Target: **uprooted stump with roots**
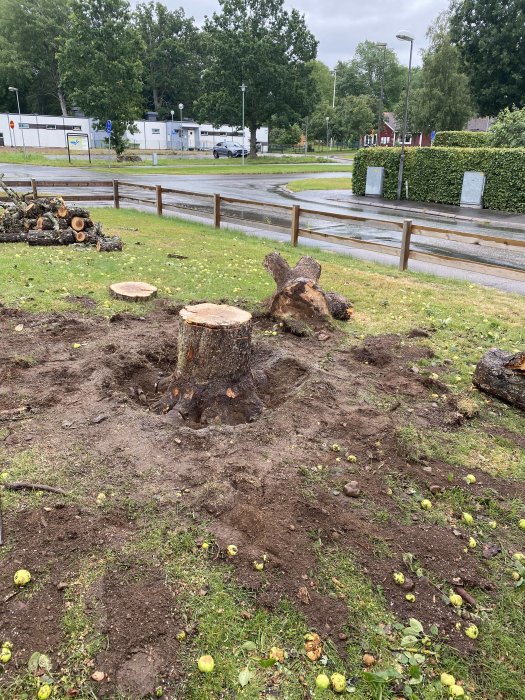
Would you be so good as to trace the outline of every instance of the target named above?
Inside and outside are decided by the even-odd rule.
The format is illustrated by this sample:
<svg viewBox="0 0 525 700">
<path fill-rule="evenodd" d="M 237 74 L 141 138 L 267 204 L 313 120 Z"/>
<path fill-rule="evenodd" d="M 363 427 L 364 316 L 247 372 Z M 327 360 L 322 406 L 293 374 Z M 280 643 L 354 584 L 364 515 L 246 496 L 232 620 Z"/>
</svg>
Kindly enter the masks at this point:
<svg viewBox="0 0 525 700">
<path fill-rule="evenodd" d="M 353 305 L 341 295 L 324 291 L 318 284 L 321 273 L 321 266 L 316 260 L 309 256 L 302 256 L 293 268 L 277 252 L 267 254 L 262 265 L 270 272 L 276 283 L 277 289 L 268 302 L 269 312 L 272 317 L 282 322 L 287 329 L 298 335 L 305 335 L 326 325 L 332 318 L 346 322 L 351 317 L 353 310 Z"/>
<path fill-rule="evenodd" d="M 525 352 L 513 354 L 493 347 L 482 357 L 477 366 L 473 378 L 473 383 L 479 389 L 525 411 Z"/>
<path fill-rule="evenodd" d="M 256 390 L 250 365 L 252 350 L 252 315 L 241 309 L 229 306 L 204 303 L 185 307 L 180 312 L 177 369 L 158 389 L 165 390 L 161 399 L 154 407 L 157 412 L 168 414 L 177 422 L 185 422 L 204 425 L 219 423 L 234 425 L 254 420 L 264 408 Z"/>
</svg>

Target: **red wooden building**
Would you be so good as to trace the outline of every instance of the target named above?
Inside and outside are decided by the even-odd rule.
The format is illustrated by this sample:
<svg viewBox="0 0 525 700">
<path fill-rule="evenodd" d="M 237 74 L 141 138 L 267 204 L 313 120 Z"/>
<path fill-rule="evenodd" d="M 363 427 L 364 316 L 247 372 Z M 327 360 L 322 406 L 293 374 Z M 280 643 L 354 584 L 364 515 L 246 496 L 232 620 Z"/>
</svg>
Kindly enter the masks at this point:
<svg viewBox="0 0 525 700">
<path fill-rule="evenodd" d="M 361 147 L 381 145 L 382 146 L 400 146 L 402 137 L 402 125 L 399 124 L 392 112 L 385 112 L 383 115 L 382 129 L 379 138 L 379 143 L 377 137 L 377 128 L 372 132 L 361 137 Z M 431 137 L 430 133 L 413 133 L 407 132 L 405 140 L 405 146 L 411 147 L 431 146 Z"/>
</svg>

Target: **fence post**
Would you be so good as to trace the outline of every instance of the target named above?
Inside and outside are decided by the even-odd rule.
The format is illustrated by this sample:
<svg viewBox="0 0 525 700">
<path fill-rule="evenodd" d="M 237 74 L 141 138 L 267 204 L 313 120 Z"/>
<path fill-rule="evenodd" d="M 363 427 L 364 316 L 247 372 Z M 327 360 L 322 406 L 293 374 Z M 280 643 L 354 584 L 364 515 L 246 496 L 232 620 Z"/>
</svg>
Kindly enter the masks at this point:
<svg viewBox="0 0 525 700">
<path fill-rule="evenodd" d="M 118 180 L 113 180 L 113 187 L 114 207 L 116 208 L 120 208 L 119 188 L 119 184 Z"/>
<path fill-rule="evenodd" d="M 221 198 L 220 194 L 213 194 L 213 203 L 214 223 L 214 227 L 219 230 L 221 226 Z"/>
<path fill-rule="evenodd" d="M 292 209 L 291 232 L 291 242 L 292 246 L 296 247 L 298 243 L 299 232 L 300 222 L 300 205 L 293 205 Z"/>
<path fill-rule="evenodd" d="M 38 197 L 37 188 L 37 183 L 35 179 L 31 179 L 31 184 L 33 197 L 36 199 Z"/>
<path fill-rule="evenodd" d="M 162 186 L 160 185 L 156 185 L 156 204 L 157 214 L 161 217 L 163 212 L 162 191 Z"/>
<path fill-rule="evenodd" d="M 408 261 L 410 252 L 410 248 L 412 228 L 412 220 L 406 219 L 403 222 L 403 226 L 402 239 L 400 251 L 399 269 L 403 271 L 407 269 L 408 265 Z"/>
</svg>

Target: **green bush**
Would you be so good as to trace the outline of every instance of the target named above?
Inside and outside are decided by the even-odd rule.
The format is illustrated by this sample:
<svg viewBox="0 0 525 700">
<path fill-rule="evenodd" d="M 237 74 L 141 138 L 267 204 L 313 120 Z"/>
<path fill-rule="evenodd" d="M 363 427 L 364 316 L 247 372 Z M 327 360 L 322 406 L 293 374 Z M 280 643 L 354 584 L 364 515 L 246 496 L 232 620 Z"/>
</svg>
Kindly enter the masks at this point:
<svg viewBox="0 0 525 700">
<path fill-rule="evenodd" d="M 525 149 L 481 148 L 454 148 L 432 147 L 430 148 L 407 148 L 406 153 L 402 197 L 405 198 L 405 181 L 409 186 L 409 200 L 459 205 L 464 172 L 469 171 L 485 172 L 486 183 L 483 201 L 484 208 L 512 212 L 525 213 Z M 400 148 L 382 148 L 360 149 L 354 159 L 353 190 L 356 195 L 365 195 L 366 171 L 368 166 L 385 167 L 384 198 L 389 199 L 396 199 Z"/>
<path fill-rule="evenodd" d="M 442 131 L 437 133 L 434 142 L 434 146 L 439 147 L 479 148 L 487 147 L 488 143 L 487 133 L 483 132 L 461 131 Z"/>
</svg>

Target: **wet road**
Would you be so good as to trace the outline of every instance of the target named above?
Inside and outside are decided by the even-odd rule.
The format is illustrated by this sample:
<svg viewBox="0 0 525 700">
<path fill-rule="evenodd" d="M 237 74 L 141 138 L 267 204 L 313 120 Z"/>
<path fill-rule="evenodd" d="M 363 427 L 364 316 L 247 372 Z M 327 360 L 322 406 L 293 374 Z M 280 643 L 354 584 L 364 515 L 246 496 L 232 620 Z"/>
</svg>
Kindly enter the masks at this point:
<svg viewBox="0 0 525 700">
<path fill-rule="evenodd" d="M 66 180 L 70 181 L 95 179 L 103 181 L 117 179 L 129 182 L 153 185 L 159 184 L 187 192 L 189 196 L 198 193 L 209 195 L 218 193 L 225 197 L 239 198 L 274 204 L 287 205 L 298 204 L 305 208 L 330 213 L 352 213 L 381 220 L 401 222 L 408 217 L 416 224 L 431 225 L 477 233 L 487 233 L 508 238 L 525 239 L 525 231 L 511 230 L 505 221 L 481 225 L 467 221 L 458 221 L 435 214 L 397 211 L 367 203 L 352 203 L 344 192 L 310 191 L 293 195 L 283 190 L 284 184 L 295 179 L 337 177 L 348 177 L 348 173 L 333 171 L 315 174 L 255 175 L 172 175 L 162 173 L 162 168 L 152 174 L 128 174 L 117 168 L 114 173 L 100 172 L 85 168 L 0 164 L 0 172 L 4 172 L 6 179 Z M 487 262 L 525 270 L 525 255 L 518 255 L 503 248 L 488 248 L 417 236 L 412 243 L 412 249 L 423 252 L 444 254 L 478 262 Z M 401 233 L 398 227 L 389 228 L 374 226 L 374 222 L 338 223 L 328 222 L 312 217 L 302 217 L 302 226 L 313 231 L 317 230 L 387 245 L 400 246 Z M 225 207 L 226 220 L 235 221 L 245 218 L 255 223 L 289 227 L 289 213 L 275 210 L 268 216 L 250 207 L 234 205 Z M 211 216 L 211 203 L 208 198 L 199 200 L 177 196 L 165 196 L 166 208 L 207 216 Z M 141 194 L 153 203 L 154 192 Z"/>
</svg>

